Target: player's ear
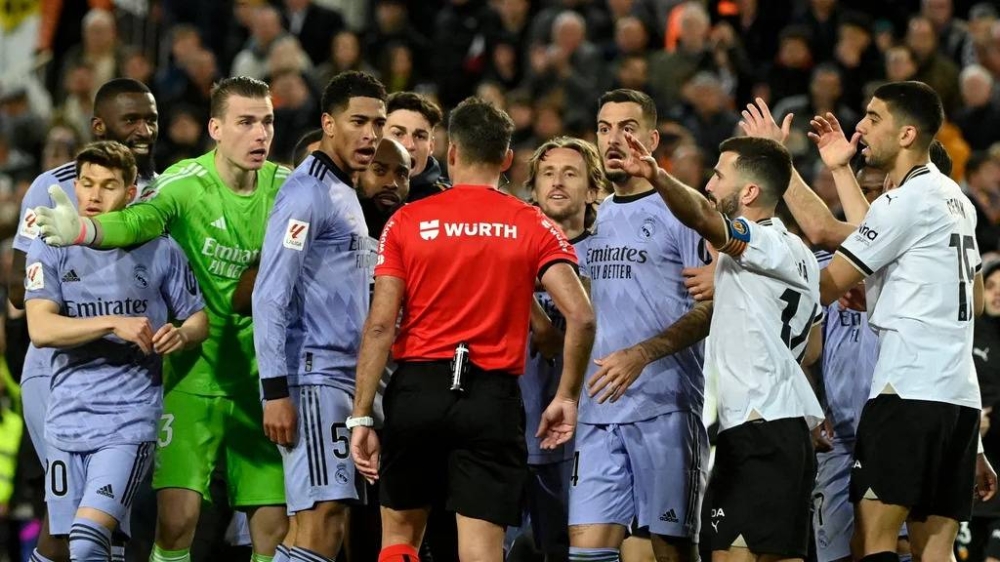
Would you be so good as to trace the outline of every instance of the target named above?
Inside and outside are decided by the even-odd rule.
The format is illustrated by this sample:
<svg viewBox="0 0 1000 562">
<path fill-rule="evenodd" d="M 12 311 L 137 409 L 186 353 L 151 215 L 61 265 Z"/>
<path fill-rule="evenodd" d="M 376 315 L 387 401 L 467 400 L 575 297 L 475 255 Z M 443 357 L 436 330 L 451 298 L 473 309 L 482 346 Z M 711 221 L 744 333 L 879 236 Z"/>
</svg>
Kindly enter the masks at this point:
<svg viewBox="0 0 1000 562">
<path fill-rule="evenodd" d="M 95 137 L 103 137 L 106 132 L 106 126 L 102 119 L 98 117 L 94 116 L 91 120 L 91 128 L 93 133 Z"/>
<path fill-rule="evenodd" d="M 208 127 L 208 131 L 212 139 L 217 142 L 221 139 L 221 130 L 222 124 L 218 118 L 213 117 L 209 120 Z"/>
<path fill-rule="evenodd" d="M 336 124 L 333 116 L 328 113 L 324 112 L 321 118 L 321 126 L 325 136 L 329 136 L 331 137 L 335 136 L 336 130 Z"/>
<path fill-rule="evenodd" d="M 654 126 L 651 130 L 649 143 L 646 147 L 648 151 L 652 154 L 657 148 L 659 143 L 660 137 L 659 131 Z"/>
<path fill-rule="evenodd" d="M 910 148 L 917 142 L 918 132 L 915 126 L 905 126 L 900 129 L 899 142 L 901 147 L 906 148 Z"/>
<path fill-rule="evenodd" d="M 457 146 L 453 143 L 449 143 L 449 147 L 447 153 L 447 160 L 449 167 L 454 166 L 457 161 Z"/>
<path fill-rule="evenodd" d="M 125 201 L 126 205 L 134 200 L 137 192 L 137 186 L 134 184 L 126 188 Z"/>
<path fill-rule="evenodd" d="M 505 154 L 503 162 L 501 166 L 501 172 L 506 172 L 511 166 L 513 162 L 514 152 L 509 147 Z"/>
</svg>

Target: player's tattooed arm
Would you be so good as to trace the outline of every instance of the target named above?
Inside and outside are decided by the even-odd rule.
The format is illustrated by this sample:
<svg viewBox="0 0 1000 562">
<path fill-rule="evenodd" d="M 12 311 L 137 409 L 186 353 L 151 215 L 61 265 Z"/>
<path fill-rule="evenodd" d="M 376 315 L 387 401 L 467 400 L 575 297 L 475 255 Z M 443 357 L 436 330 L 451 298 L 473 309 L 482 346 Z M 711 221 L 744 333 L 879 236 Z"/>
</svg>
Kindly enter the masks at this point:
<svg viewBox="0 0 1000 562">
<path fill-rule="evenodd" d="M 686 349 L 708 336 L 713 310 L 713 301 L 703 301 L 695 304 L 691 310 L 660 333 L 631 347 L 616 351 L 607 356 L 594 360 L 600 369 L 587 382 L 587 390 L 591 397 L 599 396 L 596 401 L 601 404 L 609 399 L 613 402 L 618 400 L 638 377 L 646 366 L 654 361 Z"/>
</svg>

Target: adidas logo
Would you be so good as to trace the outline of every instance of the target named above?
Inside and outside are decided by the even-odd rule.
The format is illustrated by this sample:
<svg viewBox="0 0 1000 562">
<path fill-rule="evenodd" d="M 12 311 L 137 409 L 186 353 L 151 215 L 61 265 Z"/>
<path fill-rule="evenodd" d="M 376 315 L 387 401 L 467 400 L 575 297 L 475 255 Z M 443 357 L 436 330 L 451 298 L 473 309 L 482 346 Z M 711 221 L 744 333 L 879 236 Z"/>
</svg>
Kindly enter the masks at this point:
<svg viewBox="0 0 1000 562">
<path fill-rule="evenodd" d="M 226 230 L 226 225 L 224 217 L 220 216 L 219 218 L 209 224 L 214 227 L 221 230 Z"/>
<path fill-rule="evenodd" d="M 97 494 L 113 499 L 114 499 L 113 487 L 109 484 L 100 488 L 97 492 Z"/>
<path fill-rule="evenodd" d="M 662 514 L 659 518 L 660 521 L 671 523 L 678 523 L 679 521 L 673 509 L 671 509 L 666 512 Z"/>
<path fill-rule="evenodd" d="M 65 274 L 62 278 L 62 282 L 77 282 L 81 281 L 75 270 L 71 270 Z"/>
</svg>

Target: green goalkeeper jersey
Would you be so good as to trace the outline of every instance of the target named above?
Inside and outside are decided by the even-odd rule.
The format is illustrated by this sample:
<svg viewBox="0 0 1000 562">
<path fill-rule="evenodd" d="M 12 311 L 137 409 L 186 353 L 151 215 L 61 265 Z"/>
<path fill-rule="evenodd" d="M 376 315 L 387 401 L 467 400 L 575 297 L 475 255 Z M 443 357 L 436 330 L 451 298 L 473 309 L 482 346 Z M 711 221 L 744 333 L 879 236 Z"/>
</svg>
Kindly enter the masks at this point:
<svg viewBox="0 0 1000 562">
<path fill-rule="evenodd" d="M 103 232 L 101 248 L 122 247 L 141 244 L 168 231 L 184 251 L 203 293 L 209 320 L 209 337 L 200 347 L 167 356 L 164 363 L 164 391 L 175 389 L 194 394 L 225 396 L 240 392 L 258 392 L 257 371 L 251 317 L 236 315 L 232 309 L 232 298 L 240 277 L 246 268 L 258 261 L 268 219 L 276 194 L 289 173 L 288 169 L 267 161 L 258 172 L 256 190 L 250 195 L 238 195 L 222 182 L 215 167 L 215 150 L 196 158 L 181 161 L 167 169 L 143 194 L 144 201 L 120 211 L 94 217 Z"/>
</svg>

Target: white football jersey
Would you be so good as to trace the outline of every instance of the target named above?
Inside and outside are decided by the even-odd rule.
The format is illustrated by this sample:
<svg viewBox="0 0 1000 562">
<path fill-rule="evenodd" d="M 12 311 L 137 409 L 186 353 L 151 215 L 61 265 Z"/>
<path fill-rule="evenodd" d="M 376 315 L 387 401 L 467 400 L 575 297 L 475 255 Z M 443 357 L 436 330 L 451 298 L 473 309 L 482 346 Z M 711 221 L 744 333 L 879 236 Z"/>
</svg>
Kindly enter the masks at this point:
<svg viewBox="0 0 1000 562">
<path fill-rule="evenodd" d="M 884 194 L 872 204 L 862 224 L 845 241 L 837 253 L 868 277 L 866 287 L 869 322 L 879 335 L 880 344 L 870 397 L 883 393 L 894 393 L 905 399 L 937 401 L 980 409 L 981 400 L 972 353 L 974 324 L 973 295 L 974 278 L 981 268 L 981 259 L 975 239 L 976 210 L 956 183 L 941 173 L 932 163 L 911 169 L 899 187 Z"/>
<path fill-rule="evenodd" d="M 720 430 L 725 430 L 755 419 L 773 420 L 802 417 L 812 429 L 823 420 L 823 411 L 800 365 L 811 328 L 822 320 L 823 312 L 819 297 L 819 269 L 815 256 L 798 237 L 788 232 L 780 220 L 774 218 L 755 223 L 741 217 L 729 222 L 730 240 L 720 252 L 715 275 L 715 294 L 711 333 L 706 345 L 706 378 L 716 378 Z"/>
</svg>

